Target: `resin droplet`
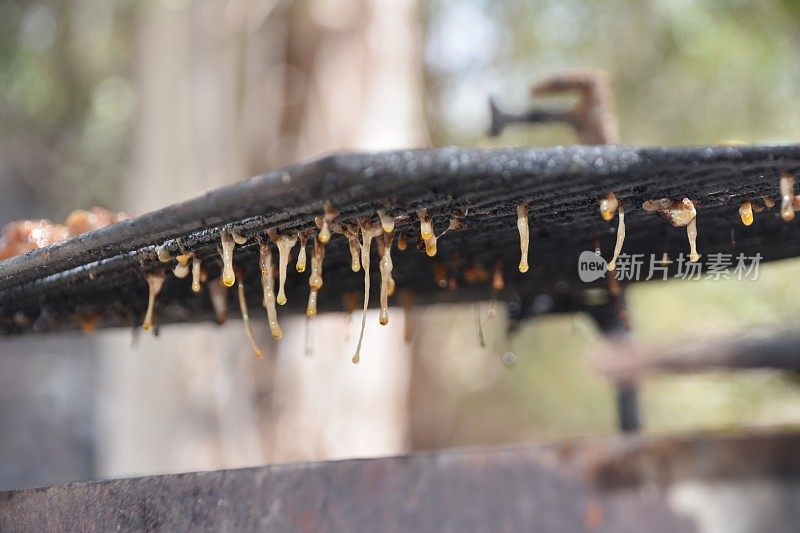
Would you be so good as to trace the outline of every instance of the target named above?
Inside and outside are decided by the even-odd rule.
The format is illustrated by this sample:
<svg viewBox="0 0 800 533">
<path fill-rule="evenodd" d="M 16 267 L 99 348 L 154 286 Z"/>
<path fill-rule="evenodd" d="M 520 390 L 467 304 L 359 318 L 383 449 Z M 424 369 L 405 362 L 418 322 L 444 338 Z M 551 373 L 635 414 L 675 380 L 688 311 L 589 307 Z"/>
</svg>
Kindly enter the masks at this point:
<svg viewBox="0 0 800 533">
<path fill-rule="evenodd" d="M 391 255 L 391 251 L 393 236 L 391 233 L 383 233 L 383 253 L 379 265 L 381 277 L 380 296 L 380 306 L 379 323 L 382 325 L 387 325 L 389 321 L 388 314 L 388 298 L 390 295 L 390 282 L 393 286 L 392 273 L 393 265 Z"/>
<path fill-rule="evenodd" d="M 307 257 L 306 254 L 307 237 L 304 233 L 299 236 L 300 242 L 300 248 L 296 264 L 296 271 L 300 273 L 304 272 L 306 268 Z"/>
<path fill-rule="evenodd" d="M 492 277 L 492 291 L 500 291 L 504 289 L 505 285 L 503 273 L 502 268 L 502 261 L 499 259 L 497 259 L 494 264 L 493 272 Z"/>
<path fill-rule="evenodd" d="M 153 315 L 156 296 L 157 296 L 161 289 L 165 280 L 165 275 L 163 271 L 159 271 L 147 274 L 148 291 L 148 304 L 142 328 L 146 331 L 150 331 L 153 326 Z"/>
<path fill-rule="evenodd" d="M 192 291 L 196 293 L 201 291 L 201 287 L 201 260 L 196 256 L 192 256 Z"/>
<path fill-rule="evenodd" d="M 428 214 L 426 209 L 419 209 L 417 212 L 420 222 L 420 234 L 423 241 L 426 241 L 434 236 L 433 228 L 431 218 Z"/>
<path fill-rule="evenodd" d="M 322 243 L 325 244 L 329 242 L 331 237 L 330 227 L 328 221 L 323 218 L 318 236 L 318 240 Z"/>
<path fill-rule="evenodd" d="M 223 269 L 222 276 L 222 282 L 227 287 L 232 287 L 235 282 L 235 276 L 233 266 L 233 254 L 235 246 L 235 242 L 233 238 L 227 230 L 223 229 L 220 233 L 222 252 Z"/>
<path fill-rule="evenodd" d="M 384 232 L 388 233 L 392 233 L 394 231 L 395 223 L 395 219 L 384 211 L 379 209 L 378 214 L 380 219 L 382 227 Z"/>
<path fill-rule="evenodd" d="M 407 249 L 407 239 L 406 234 L 402 232 L 398 234 L 397 239 L 397 248 L 399 251 L 403 251 Z"/>
<path fill-rule="evenodd" d="M 611 260 L 608 264 L 608 270 L 613 272 L 616 268 L 616 261 L 620 254 L 625 240 L 625 230 L 626 230 L 624 218 L 624 207 L 620 202 L 617 207 L 618 217 L 618 228 L 617 230 L 615 247 L 613 256 Z"/>
<path fill-rule="evenodd" d="M 220 280 L 211 281 L 208 286 L 208 290 L 211 301 L 218 323 L 221 324 L 227 320 L 228 312 L 228 303 L 227 288 Z"/>
<path fill-rule="evenodd" d="M 770 209 L 774 207 L 775 205 L 775 201 L 772 197 L 768 196 L 763 196 L 762 199 L 766 208 Z"/>
<path fill-rule="evenodd" d="M 521 257 L 519 265 L 519 271 L 523 273 L 527 272 L 529 269 L 528 259 L 529 237 L 529 230 L 528 209 L 526 205 L 521 204 L 517 206 L 517 225 L 520 237 L 520 243 Z"/>
<path fill-rule="evenodd" d="M 273 339 L 278 340 L 282 338 L 283 334 L 278 322 L 275 304 L 274 283 L 274 271 L 271 251 L 268 243 L 262 241 L 259 246 L 260 262 L 260 267 L 263 295 L 262 305 L 266 309 L 268 317 L 268 322 Z"/>
<path fill-rule="evenodd" d="M 697 212 L 692 200 L 685 198 L 681 201 L 671 201 L 667 199 L 651 200 L 645 201 L 642 205 L 645 211 L 652 212 L 657 212 L 669 221 L 673 226 L 677 227 L 686 226 L 688 238 L 690 246 L 690 261 L 695 262 L 699 260 L 700 256 L 697 252 L 696 247 L 696 241 L 697 233 L 696 220 Z"/>
<path fill-rule="evenodd" d="M 192 256 L 188 254 L 181 254 L 176 257 L 178 263 L 175 267 L 173 271 L 174 275 L 179 278 L 184 278 L 188 276 L 189 272 L 189 261 L 191 260 Z"/>
<path fill-rule="evenodd" d="M 436 235 L 424 240 L 426 255 L 432 257 L 436 256 L 437 252 L 437 243 L 438 239 Z"/>
<path fill-rule="evenodd" d="M 618 206 L 618 200 L 614 193 L 610 193 L 604 197 L 599 200 L 599 207 L 601 216 L 605 221 L 609 221 L 613 218 Z"/>
<path fill-rule="evenodd" d="M 256 357 L 259 358 L 263 357 L 263 352 L 257 344 L 254 337 L 250 323 L 247 304 L 246 302 L 244 285 L 242 281 L 243 276 L 240 277 L 238 284 L 238 298 L 244 326 L 248 339 Z"/>
<path fill-rule="evenodd" d="M 270 233 L 270 237 L 277 246 L 279 253 L 279 282 L 277 298 L 278 305 L 284 305 L 287 301 L 285 294 L 285 283 L 288 266 L 290 252 L 292 247 L 296 244 L 298 238 L 297 235 L 283 235 L 279 236 L 273 229 Z"/>
<path fill-rule="evenodd" d="M 360 246 L 358 240 L 356 236 L 351 236 L 353 237 L 348 237 L 348 243 L 351 256 L 351 270 L 354 272 L 358 272 L 361 268 L 360 253 Z"/>
<path fill-rule="evenodd" d="M 795 212 L 793 203 L 795 195 L 795 177 L 786 173 L 782 173 L 780 177 L 779 187 L 781 198 L 781 218 L 785 221 L 792 221 L 795 217 Z"/>
<path fill-rule="evenodd" d="M 739 208 L 739 212 L 742 222 L 745 226 L 749 226 L 753 223 L 754 219 L 753 209 L 751 204 L 749 200 L 744 200 L 741 204 Z"/>
<path fill-rule="evenodd" d="M 362 320 L 359 337 L 355 353 L 351 361 L 356 364 L 360 361 L 360 354 L 366 322 L 366 318 L 369 301 L 370 278 L 369 274 L 370 256 L 371 243 L 373 238 L 380 235 L 382 230 L 381 228 L 375 228 L 371 226 L 363 225 L 361 227 L 362 242 L 361 247 L 361 262 L 364 273 L 364 298 Z"/>
</svg>

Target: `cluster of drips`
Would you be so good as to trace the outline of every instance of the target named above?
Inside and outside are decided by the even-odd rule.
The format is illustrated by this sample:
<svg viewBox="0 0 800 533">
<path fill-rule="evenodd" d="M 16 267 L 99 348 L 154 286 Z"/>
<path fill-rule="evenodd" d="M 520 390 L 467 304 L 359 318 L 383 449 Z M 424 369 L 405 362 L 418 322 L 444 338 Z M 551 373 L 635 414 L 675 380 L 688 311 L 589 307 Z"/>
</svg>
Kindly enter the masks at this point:
<svg viewBox="0 0 800 533">
<path fill-rule="evenodd" d="M 380 302 L 379 323 L 386 326 L 389 322 L 388 301 L 395 291 L 396 285 L 392 275 L 393 266 L 391 249 L 395 242 L 400 251 L 407 249 L 407 236 L 401 232 L 395 239 L 395 218 L 382 210 L 378 211 L 379 224 L 365 218 L 354 222 L 333 222 L 339 214 L 326 205 L 325 213 L 314 220 L 319 233 L 314 236 L 308 231 L 281 234 L 274 228 L 257 237 L 259 248 L 259 263 L 263 293 L 262 304 L 266 311 L 269 328 L 273 339 L 279 340 L 284 336 L 278 321 L 276 305 L 285 305 L 287 301 L 284 288 L 292 249 L 300 242 L 295 268 L 300 274 L 306 270 L 306 246 L 310 236 L 313 241 L 309 279 L 309 296 L 306 311 L 308 319 L 316 317 L 318 294 L 323 285 L 323 264 L 326 245 L 334 234 L 340 234 L 348 240 L 351 257 L 351 271 L 364 271 L 364 288 L 361 327 L 357 345 L 352 360 L 358 364 L 365 329 L 370 290 L 370 262 L 372 243 L 377 238 L 380 279 Z M 246 299 L 243 273 L 234 266 L 235 246 L 246 244 L 247 238 L 228 228 L 220 230 L 219 254 L 222 261 L 222 272 L 219 281 L 208 283 L 210 297 L 217 319 L 221 322 L 227 318 L 227 289 L 237 284 L 239 305 L 248 339 L 257 357 L 262 357 L 263 351 L 257 344 L 252 332 Z M 451 218 L 447 228 L 435 236 L 432 219 L 424 208 L 417 211 L 420 221 L 420 237 L 428 256 L 436 256 L 436 241 L 449 231 L 462 229 L 466 213 L 458 212 Z M 193 291 L 198 292 L 206 279 L 201 260 L 195 253 L 184 252 L 174 258 L 177 263 L 173 271 L 177 278 L 187 278 L 191 266 Z M 143 326 L 146 331 L 152 329 L 155 300 L 163 285 L 165 277 L 163 269 L 147 275 L 149 291 L 148 305 Z M 527 208 L 521 205 L 518 211 L 518 223 L 521 239 L 522 258 L 519 270 L 527 271 L 527 251 L 528 245 Z M 159 260 L 165 263 L 174 259 L 163 245 L 155 249 Z M 278 249 L 278 279 L 276 291 L 272 244 Z M 498 262 L 495 274 L 503 284 L 502 273 Z"/>
<path fill-rule="evenodd" d="M 688 198 L 684 198 L 680 201 L 663 198 L 643 202 L 642 207 L 646 212 L 656 212 L 665 218 L 675 227 L 686 227 L 688 240 L 690 249 L 689 258 L 691 262 L 697 262 L 700 258 L 697 248 L 697 209 L 693 201 Z M 598 200 L 601 217 L 606 221 L 612 220 L 616 212 L 619 216 L 619 223 L 614 253 L 608 264 L 608 270 L 613 271 L 616 267 L 616 261 L 621 252 L 625 237 L 624 206 L 614 193 L 610 193 Z M 780 215 L 783 220 L 788 222 L 794 219 L 796 210 L 800 210 L 800 195 L 795 195 L 795 177 L 787 173 L 781 173 L 779 181 L 779 188 L 781 199 Z M 760 212 L 775 206 L 775 200 L 765 195 L 762 199 L 763 205 L 754 205 L 748 198 L 742 201 L 738 210 L 742 223 L 746 226 L 752 225 L 754 218 L 754 212 Z"/>
</svg>

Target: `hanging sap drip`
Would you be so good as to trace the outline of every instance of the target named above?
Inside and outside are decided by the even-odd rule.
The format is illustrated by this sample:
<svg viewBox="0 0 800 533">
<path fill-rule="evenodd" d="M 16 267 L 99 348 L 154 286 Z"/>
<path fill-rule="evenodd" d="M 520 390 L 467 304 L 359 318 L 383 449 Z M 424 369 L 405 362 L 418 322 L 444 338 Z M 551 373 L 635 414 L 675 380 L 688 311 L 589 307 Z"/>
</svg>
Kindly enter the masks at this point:
<svg viewBox="0 0 800 533">
<path fill-rule="evenodd" d="M 248 239 L 236 231 L 230 230 L 229 230 L 231 237 L 237 245 L 242 245 L 246 244 L 247 240 Z"/>
<path fill-rule="evenodd" d="M 317 297 L 319 289 L 323 286 L 322 270 L 325 251 L 324 246 L 320 243 L 318 239 L 314 239 L 313 254 L 311 260 L 311 272 L 309 278 L 310 293 L 306 313 L 308 318 L 314 318 L 317 314 Z"/>
<path fill-rule="evenodd" d="M 262 304 L 267 312 L 269 328 L 273 339 L 278 340 L 282 338 L 283 334 L 277 318 L 276 301 L 274 290 L 274 270 L 271 250 L 267 241 L 261 240 L 259 247 L 259 261 L 263 294 L 263 299 Z"/>
<path fill-rule="evenodd" d="M 222 280 L 223 284 L 227 287 L 232 287 L 235 282 L 235 275 L 233 267 L 233 254 L 235 246 L 235 241 L 228 230 L 223 229 L 220 233 L 221 245 L 221 254 L 223 263 Z"/>
<path fill-rule="evenodd" d="M 190 270 L 189 263 L 193 256 L 189 254 L 181 254 L 176 257 L 177 264 L 173 270 L 174 275 L 179 278 L 182 279 L 187 277 Z"/>
<path fill-rule="evenodd" d="M 751 202 L 748 200 L 744 200 L 741 204 L 739 208 L 739 214 L 742 222 L 745 226 L 749 226 L 753 223 L 754 219 L 753 208 Z"/>
<path fill-rule="evenodd" d="M 147 274 L 148 292 L 148 301 L 147 308 L 142 327 L 146 331 L 150 331 L 153 326 L 153 316 L 156 296 L 159 294 L 165 280 L 165 273 L 162 271 L 158 271 Z"/>
<path fill-rule="evenodd" d="M 157 257 L 160 262 L 169 262 L 173 257 L 169 252 L 165 244 L 156 247 L 156 253 Z"/>
<path fill-rule="evenodd" d="M 505 288 L 505 284 L 502 267 L 502 261 L 498 258 L 495 262 L 493 268 L 492 281 L 491 285 L 493 291 L 497 292 L 501 291 Z"/>
<path fill-rule="evenodd" d="M 193 254 L 192 261 L 192 291 L 196 293 L 200 292 L 201 288 L 201 262 L 200 258 Z"/>
<path fill-rule="evenodd" d="M 599 200 L 599 206 L 601 217 L 606 221 L 611 221 L 616 213 L 618 205 L 618 200 L 614 193 L 610 193 Z"/>
<path fill-rule="evenodd" d="M 244 276 L 240 274 L 238 277 L 238 299 L 244 327 L 248 339 L 256 357 L 259 358 L 263 357 L 263 352 L 255 340 L 252 330 L 249 318 L 248 308 L 245 295 L 245 289 L 243 280 Z"/>
<path fill-rule="evenodd" d="M 793 220 L 795 217 L 795 205 L 796 201 L 795 192 L 795 177 L 787 173 L 782 173 L 780 177 L 779 187 L 781 198 L 781 206 L 780 210 L 782 219 L 787 222 Z"/>
<path fill-rule="evenodd" d="M 517 206 L 517 227 L 519 232 L 521 256 L 519 266 L 519 271 L 523 273 L 527 272 L 529 269 L 528 259 L 529 239 L 529 231 L 528 208 L 524 203 Z"/>
<path fill-rule="evenodd" d="M 379 210 L 378 213 L 382 227 L 383 231 L 386 233 L 393 233 L 395 225 L 395 221 L 394 217 L 390 216 L 383 210 Z"/>
<path fill-rule="evenodd" d="M 330 223 L 338 214 L 331 206 L 330 202 L 326 202 L 324 215 L 315 217 L 315 222 L 319 230 L 317 238 L 323 245 L 330 241 L 331 235 Z"/>
<path fill-rule="evenodd" d="M 277 245 L 279 256 L 279 281 L 277 299 L 278 305 L 285 305 L 287 301 L 285 294 L 285 283 L 287 272 L 290 253 L 291 249 L 296 243 L 298 239 L 297 234 L 289 235 L 278 235 L 274 229 L 269 232 L 270 239 Z"/>
<path fill-rule="evenodd" d="M 690 261 L 695 262 L 699 260 L 700 256 L 697 251 L 696 243 L 697 235 L 697 229 L 696 222 L 697 212 L 693 202 L 689 198 L 685 198 L 681 201 L 671 201 L 667 199 L 649 200 L 644 202 L 642 206 L 645 211 L 652 212 L 657 212 L 669 221 L 673 226 L 678 227 L 686 226 L 688 239 L 690 247 L 690 253 L 689 257 Z"/>
<path fill-rule="evenodd" d="M 370 263 L 370 252 L 372 239 L 381 234 L 383 228 L 377 227 L 373 227 L 371 223 L 367 222 L 361 225 L 361 233 L 362 237 L 361 250 L 361 262 L 364 273 L 364 295 L 362 319 L 359 337 L 355 353 L 351 361 L 356 364 L 360 361 L 360 354 L 366 322 L 366 318 L 369 301 L 370 277 L 369 269 Z"/>
<path fill-rule="evenodd" d="M 306 268 L 307 257 L 306 252 L 307 240 L 307 236 L 304 232 L 299 235 L 300 245 L 300 249 L 298 253 L 296 264 L 296 271 L 299 273 L 303 273 Z"/>
<path fill-rule="evenodd" d="M 389 321 L 388 312 L 388 298 L 394 291 L 394 282 L 392 278 L 392 273 L 393 265 L 391 255 L 391 250 L 393 239 L 393 234 L 386 232 L 382 235 L 383 241 L 383 249 L 379 266 L 381 276 L 380 297 L 380 306 L 379 323 L 382 325 L 387 325 Z"/>
<path fill-rule="evenodd" d="M 407 238 L 405 233 L 401 232 L 397 234 L 397 249 L 400 251 L 405 251 L 407 248 Z"/>
</svg>

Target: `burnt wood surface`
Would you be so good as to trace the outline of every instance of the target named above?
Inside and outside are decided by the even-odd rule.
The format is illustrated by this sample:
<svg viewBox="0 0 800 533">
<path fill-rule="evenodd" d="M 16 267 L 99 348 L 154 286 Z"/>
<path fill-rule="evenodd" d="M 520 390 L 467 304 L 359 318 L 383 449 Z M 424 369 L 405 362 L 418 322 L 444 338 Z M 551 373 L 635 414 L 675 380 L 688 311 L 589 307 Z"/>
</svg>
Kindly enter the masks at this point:
<svg viewBox="0 0 800 533">
<path fill-rule="evenodd" d="M 688 252 L 685 228 L 675 228 L 656 214 L 645 212 L 640 205 L 649 198 L 693 199 L 698 211 L 699 250 L 705 260 L 710 253 L 761 254 L 766 261 L 792 257 L 799 251 L 800 221 L 785 223 L 779 217 L 778 174 L 800 170 L 799 145 L 638 148 L 621 146 L 581 146 L 484 150 L 451 148 L 414 150 L 369 154 L 337 154 L 309 162 L 295 164 L 34 252 L 0 262 L 0 333 L 12 334 L 77 328 L 81 317 L 100 315 L 99 327 L 130 326 L 140 323 L 147 301 L 146 271 L 173 267 L 157 261 L 154 247 L 165 243 L 172 254 L 183 248 L 201 256 L 212 280 L 221 269 L 217 251 L 220 229 L 227 226 L 251 238 L 246 245 L 236 248 L 235 263 L 245 271 L 249 302 L 254 311 L 261 306 L 256 237 L 272 227 L 281 232 L 310 229 L 328 200 L 339 213 L 338 222 L 373 216 L 382 207 L 399 218 L 396 228 L 410 237 L 407 251 L 392 251 L 398 290 L 391 303 L 397 306 L 403 291 L 408 291 L 416 305 L 492 298 L 489 282 L 470 285 L 461 277 L 464 265 L 478 263 L 490 271 L 496 259 L 501 259 L 507 288 L 499 295 L 518 316 L 584 308 L 586 285 L 576 277 L 579 252 L 594 249 L 597 242 L 606 258 L 613 252 L 617 219 L 605 223 L 598 214 L 597 198 L 613 190 L 625 205 L 628 230 L 623 252 L 675 256 Z M 362 292 L 363 274 L 350 272 L 346 238 L 335 234 L 326 248 L 323 288 L 319 296 L 319 310 L 343 310 L 348 295 Z M 187 280 L 168 275 L 156 307 L 158 324 L 208 320 L 213 318 L 207 291 L 194 295 Z M 443 231 L 454 210 L 466 211 L 464 230 L 448 232 L 439 242 L 438 255 L 432 259 L 417 248 L 418 222 L 414 211 L 423 206 L 433 216 L 437 233 Z M 531 235 L 530 272 L 518 273 L 519 250 L 515 208 L 521 202 L 529 203 Z M 290 267 L 286 292 L 290 303 L 279 308 L 279 314 L 304 312 L 308 293 L 308 272 L 299 275 Z M 756 214 L 752 227 L 741 225 L 738 206 L 747 197 L 759 206 L 764 195 L 777 199 L 778 206 Z M 433 272 L 438 262 L 457 274 L 458 289 L 439 289 Z M 372 252 L 373 305 L 377 304 L 378 252 Z M 230 291 L 231 316 L 236 316 L 235 291 Z"/>
</svg>

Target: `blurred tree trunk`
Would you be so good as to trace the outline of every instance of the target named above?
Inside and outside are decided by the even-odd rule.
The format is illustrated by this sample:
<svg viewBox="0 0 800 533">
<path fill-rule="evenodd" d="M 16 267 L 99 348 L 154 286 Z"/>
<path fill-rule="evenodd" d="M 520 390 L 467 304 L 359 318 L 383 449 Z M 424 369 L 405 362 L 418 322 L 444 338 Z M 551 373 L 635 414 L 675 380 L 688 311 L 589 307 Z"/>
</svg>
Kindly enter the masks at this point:
<svg viewBox="0 0 800 533">
<path fill-rule="evenodd" d="M 140 213 L 289 162 L 336 149 L 393 148 L 425 144 L 426 135 L 422 111 L 421 55 L 416 0 L 343 2 L 320 0 L 289 3 L 217 0 L 198 3 L 147 3 L 139 19 L 138 112 L 133 175 L 128 188 L 129 209 Z M 106 475 L 221 468 L 268 462 L 396 453 L 406 449 L 409 359 L 402 337 L 402 318 L 395 312 L 391 328 L 379 328 L 376 315 L 370 314 L 361 365 L 349 363 L 359 322 L 339 315 L 320 316 L 307 325 L 304 318 L 283 318 L 284 339 L 276 344 L 267 341 L 263 322 L 258 330 L 269 355 L 262 362 L 253 359 L 238 320 L 219 328 L 208 325 L 165 328 L 158 339 L 143 334 L 131 354 L 126 332 L 107 335 L 101 339 L 103 431 L 100 471 Z"/>
</svg>

